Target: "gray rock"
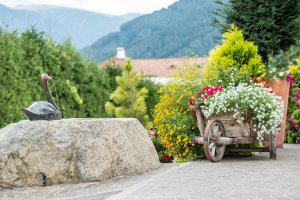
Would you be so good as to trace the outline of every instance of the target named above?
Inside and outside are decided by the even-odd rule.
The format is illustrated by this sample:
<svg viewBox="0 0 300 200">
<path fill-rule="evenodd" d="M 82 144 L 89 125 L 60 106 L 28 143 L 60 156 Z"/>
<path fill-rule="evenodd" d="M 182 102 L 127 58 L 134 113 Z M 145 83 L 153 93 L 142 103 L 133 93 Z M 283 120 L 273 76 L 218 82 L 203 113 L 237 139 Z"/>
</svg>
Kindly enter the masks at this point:
<svg viewBox="0 0 300 200">
<path fill-rule="evenodd" d="M 130 118 L 124 118 L 120 119 L 67 119 L 51 121 L 21 121 L 7 126 L 0 130 L 0 187 L 19 186 L 49 185 L 53 184 L 85 182 L 94 181 L 103 181 L 115 177 L 141 174 L 149 170 L 160 167 L 160 164 L 157 153 L 146 131 L 137 119 Z"/>
</svg>

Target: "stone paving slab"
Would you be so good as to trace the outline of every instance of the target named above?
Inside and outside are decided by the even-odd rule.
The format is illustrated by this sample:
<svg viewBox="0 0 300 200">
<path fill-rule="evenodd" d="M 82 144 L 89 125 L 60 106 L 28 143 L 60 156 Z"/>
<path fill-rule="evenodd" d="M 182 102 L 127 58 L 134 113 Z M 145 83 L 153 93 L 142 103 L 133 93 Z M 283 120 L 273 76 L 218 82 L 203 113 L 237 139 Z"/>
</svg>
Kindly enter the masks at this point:
<svg viewBox="0 0 300 200">
<path fill-rule="evenodd" d="M 100 183 L 98 182 L 74 184 L 65 184 L 42 187 L 33 187 L 6 189 L 0 191 L 0 200 L 30 199 L 83 200 L 145 200 L 175 200 L 208 199 L 274 199 L 300 199 L 300 194 L 298 191 L 300 187 L 300 145 L 285 145 L 283 149 L 277 149 L 277 160 L 270 160 L 268 153 L 253 156 L 225 157 L 221 162 L 215 163 L 205 160 L 199 160 L 191 162 L 176 164 L 164 164 L 160 169 L 149 172 L 143 175 L 130 177 L 123 177 Z"/>
</svg>

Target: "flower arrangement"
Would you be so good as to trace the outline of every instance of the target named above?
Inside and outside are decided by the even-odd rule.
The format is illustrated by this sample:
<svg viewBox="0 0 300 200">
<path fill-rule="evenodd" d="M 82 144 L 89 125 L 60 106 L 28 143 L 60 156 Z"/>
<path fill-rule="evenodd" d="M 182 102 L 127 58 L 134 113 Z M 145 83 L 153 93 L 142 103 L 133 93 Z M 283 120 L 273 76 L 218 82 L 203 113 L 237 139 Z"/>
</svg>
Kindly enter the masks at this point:
<svg viewBox="0 0 300 200">
<path fill-rule="evenodd" d="M 262 140 L 265 134 L 277 134 L 279 130 L 279 126 L 282 119 L 283 113 L 283 104 L 280 97 L 276 96 L 270 88 L 262 83 L 246 84 L 248 83 L 241 83 L 238 85 L 230 84 L 227 88 L 217 89 L 213 89 L 214 93 L 207 98 L 196 98 L 195 101 L 202 106 L 203 113 L 207 119 L 217 114 L 231 112 L 233 112 L 235 117 L 239 122 L 244 120 L 244 113 L 247 108 L 253 110 L 253 121 L 254 131 L 256 131 L 258 140 Z"/>
</svg>

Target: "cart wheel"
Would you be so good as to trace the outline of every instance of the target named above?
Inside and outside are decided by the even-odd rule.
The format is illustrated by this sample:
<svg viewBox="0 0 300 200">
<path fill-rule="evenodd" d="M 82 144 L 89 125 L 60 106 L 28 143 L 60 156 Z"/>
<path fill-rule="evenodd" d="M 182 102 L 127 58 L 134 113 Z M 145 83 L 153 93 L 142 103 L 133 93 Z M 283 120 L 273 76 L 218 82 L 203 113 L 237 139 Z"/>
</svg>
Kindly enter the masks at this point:
<svg viewBox="0 0 300 200">
<path fill-rule="evenodd" d="M 271 134 L 269 140 L 269 147 L 270 155 L 270 159 L 276 160 L 277 155 L 276 150 L 276 145 L 275 136 Z"/>
<path fill-rule="evenodd" d="M 204 152 L 208 160 L 215 162 L 216 162 L 222 159 L 223 156 L 225 151 L 225 145 L 223 145 L 219 144 L 219 137 L 221 136 L 225 137 L 225 129 L 223 125 L 220 121 L 216 120 L 212 121 L 209 121 L 205 128 L 203 145 L 204 147 Z"/>
</svg>

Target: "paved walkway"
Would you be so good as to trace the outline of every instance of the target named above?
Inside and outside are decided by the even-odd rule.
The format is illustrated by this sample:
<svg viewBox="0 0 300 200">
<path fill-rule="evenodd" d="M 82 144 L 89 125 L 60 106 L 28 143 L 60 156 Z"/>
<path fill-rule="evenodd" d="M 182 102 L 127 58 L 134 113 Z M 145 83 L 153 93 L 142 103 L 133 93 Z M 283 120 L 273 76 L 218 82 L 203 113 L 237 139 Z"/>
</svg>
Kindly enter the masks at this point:
<svg viewBox="0 0 300 200">
<path fill-rule="evenodd" d="M 63 184 L 44 187 L 19 188 L 0 190 L 0 200 L 10 199 L 34 199 L 81 200 L 130 200 L 157 199 L 161 200 L 218 199 L 278 199 L 282 200 L 287 199 L 300 199 L 300 145 L 289 145 L 285 144 L 284 149 L 277 149 L 278 157 L 276 161 L 268 159 L 268 154 L 264 154 L 244 157 L 225 157 L 221 162 L 213 163 L 206 160 L 201 160 L 178 164 L 163 164 L 160 169 L 152 171 L 140 176 L 118 178 L 102 183 L 97 182 L 77 184 Z"/>
</svg>

